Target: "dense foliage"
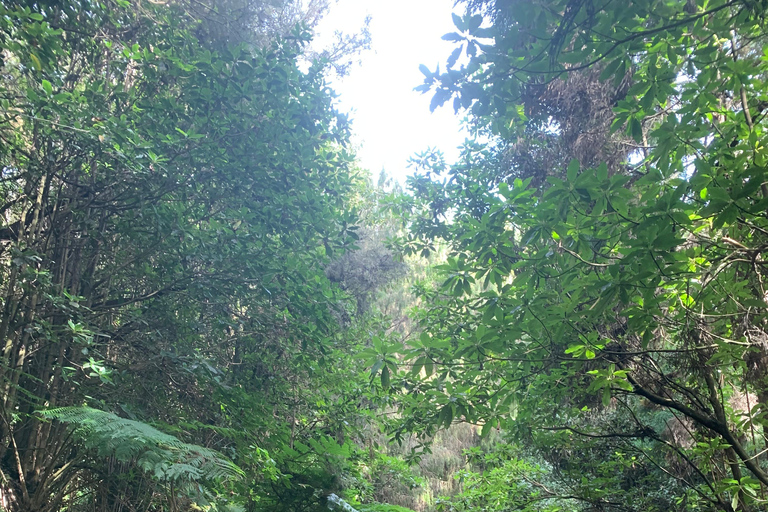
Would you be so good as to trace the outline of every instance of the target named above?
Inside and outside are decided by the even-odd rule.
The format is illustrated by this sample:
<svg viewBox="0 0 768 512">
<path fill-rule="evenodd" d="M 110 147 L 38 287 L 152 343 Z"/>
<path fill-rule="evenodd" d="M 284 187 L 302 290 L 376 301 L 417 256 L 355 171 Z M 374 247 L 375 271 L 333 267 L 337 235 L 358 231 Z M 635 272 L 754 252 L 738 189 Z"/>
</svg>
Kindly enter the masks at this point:
<svg viewBox="0 0 768 512">
<path fill-rule="evenodd" d="M 309 34 L 299 26 L 291 34 L 262 32 L 249 40 L 211 29 L 218 23 L 183 3 L 164 5 L 82 1 L 68 2 L 4 2 L 0 8 L 0 349 L 0 508 L 16 511 L 75 510 L 185 510 L 191 507 L 265 509 L 323 506 L 325 494 L 341 486 L 355 449 L 346 435 L 364 423 L 361 401 L 366 381 L 350 370 L 355 347 L 364 340 L 364 323 L 342 326 L 349 299 L 326 277 L 326 266 L 357 241 L 355 206 L 362 182 L 352 161 L 345 118 L 335 113 L 320 63 L 304 72 L 298 68 Z"/>
<path fill-rule="evenodd" d="M 445 240 L 451 249 L 440 290 L 425 290 L 421 318 L 425 332 L 408 347 L 404 366 L 382 349 L 382 379 L 409 390 L 403 402 L 403 430 L 420 429 L 427 435 L 458 420 L 482 424 L 484 433 L 499 425 L 521 447 L 512 459 L 526 459 L 540 470 L 521 470 L 538 481 L 498 486 L 493 480 L 520 466 L 508 461 L 484 476 L 473 476 L 466 500 L 453 502 L 452 510 L 501 510 L 565 508 L 587 510 L 754 510 L 766 507 L 768 422 L 766 251 L 768 240 L 765 116 L 766 38 L 764 5 L 745 1 L 638 1 L 619 3 L 584 0 L 500 1 L 468 1 L 468 15 L 455 17 L 457 32 L 445 36 L 459 45 L 443 73 L 423 68 L 435 107 L 451 99 L 456 109 L 466 109 L 478 138 L 467 143 L 457 164 L 446 166 L 428 154 L 411 186 L 416 197 L 410 218 L 415 232 L 406 243 L 413 252 L 429 251 L 435 240 Z M 495 502 L 486 493 L 491 487 L 506 498 Z"/>
<path fill-rule="evenodd" d="M 0 9 L 0 509 L 12 511 L 350 510 L 527 511 L 754 511 L 768 508 L 768 214 L 766 132 L 768 57 L 765 5 L 748 0 L 638 0 L 623 4 L 593 0 L 465 0 L 448 40 L 457 45 L 443 70 L 422 67 L 433 109 L 447 103 L 466 115 L 473 135 L 453 165 L 431 150 L 417 157 L 408 196 L 382 178 L 377 189 L 355 165 L 346 118 L 335 110 L 325 74 L 349 62 L 337 56 L 366 45 L 365 39 L 339 37 L 339 46 L 320 55 L 308 50 L 309 28 L 330 4 L 325 0 L 246 0 L 149 2 L 79 0 L 67 2 L 4 1 Z M 401 255 L 386 240 L 402 234 Z"/>
</svg>

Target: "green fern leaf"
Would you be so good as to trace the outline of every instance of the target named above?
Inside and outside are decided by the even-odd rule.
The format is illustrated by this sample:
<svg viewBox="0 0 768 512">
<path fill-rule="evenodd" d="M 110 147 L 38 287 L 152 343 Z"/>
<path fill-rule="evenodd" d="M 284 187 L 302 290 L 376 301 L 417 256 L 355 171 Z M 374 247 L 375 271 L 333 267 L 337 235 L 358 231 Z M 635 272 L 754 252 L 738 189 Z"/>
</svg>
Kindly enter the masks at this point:
<svg viewBox="0 0 768 512">
<path fill-rule="evenodd" d="M 81 437 L 86 446 L 102 457 L 112 456 L 123 462 L 134 461 L 140 468 L 161 480 L 180 482 L 187 482 L 239 478 L 244 476 L 244 472 L 236 465 L 217 451 L 204 447 L 186 443 L 171 435 L 164 433 L 145 423 L 120 417 L 115 414 L 88 407 L 62 407 L 38 412 L 42 417 L 52 420 L 56 420 L 73 425 L 77 434 Z"/>
</svg>

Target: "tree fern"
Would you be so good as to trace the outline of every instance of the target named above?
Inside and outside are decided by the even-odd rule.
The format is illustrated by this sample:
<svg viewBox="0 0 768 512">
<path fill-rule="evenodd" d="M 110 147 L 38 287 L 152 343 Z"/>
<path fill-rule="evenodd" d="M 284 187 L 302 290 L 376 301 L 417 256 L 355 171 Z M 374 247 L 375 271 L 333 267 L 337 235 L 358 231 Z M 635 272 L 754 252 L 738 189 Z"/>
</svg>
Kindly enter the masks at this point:
<svg viewBox="0 0 768 512">
<path fill-rule="evenodd" d="M 115 414 L 88 407 L 62 407 L 39 412 L 44 417 L 73 425 L 87 447 L 93 450 L 101 457 L 112 456 L 123 462 L 135 461 L 138 466 L 158 479 L 178 482 L 238 478 L 244 475 L 243 471 L 236 465 L 217 451 L 200 446 L 186 443 L 171 435 L 162 432 L 145 423 L 120 417 Z"/>
</svg>

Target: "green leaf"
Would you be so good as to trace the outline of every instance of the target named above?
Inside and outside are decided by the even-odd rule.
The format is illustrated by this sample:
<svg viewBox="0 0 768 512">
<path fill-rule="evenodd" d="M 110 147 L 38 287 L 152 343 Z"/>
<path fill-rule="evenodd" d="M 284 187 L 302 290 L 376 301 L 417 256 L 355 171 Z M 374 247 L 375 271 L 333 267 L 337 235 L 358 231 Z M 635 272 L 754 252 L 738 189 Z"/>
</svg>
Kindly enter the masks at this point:
<svg viewBox="0 0 768 512">
<path fill-rule="evenodd" d="M 444 428 L 448 428 L 451 426 L 453 419 L 453 409 L 452 404 L 448 403 L 440 410 L 438 417 L 438 421 Z"/>
<path fill-rule="evenodd" d="M 580 169 L 580 164 L 578 160 L 574 158 L 570 160 L 567 169 L 567 178 L 570 183 L 572 183 L 576 181 L 577 176 Z"/>
<path fill-rule="evenodd" d="M 466 25 L 463 20 L 460 16 L 454 13 L 451 13 L 453 24 L 462 32 L 466 30 Z"/>
<path fill-rule="evenodd" d="M 372 366 L 370 371 L 371 375 L 371 377 L 375 377 L 378 373 L 380 369 L 384 366 L 384 361 L 380 359 L 379 358 Z"/>
<path fill-rule="evenodd" d="M 463 36 L 455 32 L 451 32 L 453 33 L 448 33 L 442 36 L 441 39 L 452 42 L 460 42 L 465 40 L 466 38 Z"/>
<path fill-rule="evenodd" d="M 651 110 L 654 104 L 656 97 L 656 87 L 654 83 L 643 96 L 640 100 L 639 104 L 640 104 L 641 108 L 647 112 Z"/>
<path fill-rule="evenodd" d="M 621 56 L 621 57 L 614 59 L 607 64 L 601 73 L 600 80 L 604 81 L 612 77 L 618 70 L 620 66 L 624 61 L 625 57 Z"/>
<path fill-rule="evenodd" d="M 381 372 L 381 381 L 382 387 L 387 390 L 390 386 L 390 373 L 389 368 L 388 366 L 384 366 Z"/>
<path fill-rule="evenodd" d="M 481 438 L 487 438 L 488 436 L 492 431 L 494 427 L 494 422 L 490 421 L 486 421 L 483 426 L 481 430 Z"/>
<path fill-rule="evenodd" d="M 479 29 L 482 23 L 483 19 L 482 15 L 474 15 L 469 18 L 467 25 L 467 30 L 470 34 L 474 34 L 477 29 Z"/>
</svg>

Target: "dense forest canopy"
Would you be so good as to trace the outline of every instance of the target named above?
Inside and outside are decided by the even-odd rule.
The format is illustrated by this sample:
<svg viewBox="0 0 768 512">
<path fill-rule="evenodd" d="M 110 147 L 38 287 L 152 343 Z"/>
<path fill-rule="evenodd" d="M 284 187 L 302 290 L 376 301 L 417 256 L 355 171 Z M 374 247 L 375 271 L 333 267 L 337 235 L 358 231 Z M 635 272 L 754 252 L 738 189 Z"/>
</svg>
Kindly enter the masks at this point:
<svg viewBox="0 0 768 512">
<path fill-rule="evenodd" d="M 343 436 L 344 425 L 335 416 L 344 403 L 321 405 L 322 387 L 332 377 L 349 341 L 337 334 L 345 299 L 330 283 L 323 268 L 332 257 L 355 242 L 355 202 L 361 182 L 348 148 L 346 120 L 334 111 L 320 65 L 302 73 L 297 63 L 309 35 L 299 26 L 290 34 L 263 32 L 258 42 L 217 39 L 206 27 L 220 20 L 199 19 L 183 5 L 82 2 L 2 5 L 3 78 L 0 135 L 2 166 L 2 358 L 3 401 L 0 451 L 3 506 L 16 510 L 102 509 L 185 509 L 178 492 L 201 494 L 199 503 L 214 502 L 223 489 L 197 485 L 229 478 L 238 482 L 238 499 L 248 503 L 271 498 L 250 490 L 266 478 L 279 479 L 264 448 L 276 443 L 292 447 L 299 439 L 326 442 L 327 436 Z M 343 397 L 346 389 L 341 383 L 333 391 Z"/>
<path fill-rule="evenodd" d="M 347 118 L 336 110 L 327 76 L 346 71 L 350 55 L 367 45 L 365 27 L 323 52 L 309 51 L 312 28 L 331 5 L 329 1 L 249 0 L 143 2 L 85 0 L 58 2 L 5 1 L 0 6 L 0 507 L 10 512 L 55 511 L 403 511 L 755 511 L 768 509 L 768 260 L 768 154 L 763 146 L 768 108 L 766 6 L 750 0 L 636 0 L 623 5 L 607 0 L 469 0 L 457 2 L 447 66 L 422 69 L 433 109 L 446 105 L 465 117 L 472 134 L 456 163 L 431 150 L 414 157 L 415 172 L 405 192 L 383 174 L 376 185 L 356 163 Z"/>
<path fill-rule="evenodd" d="M 541 510 L 559 507 L 592 510 L 753 510 L 766 508 L 767 333 L 766 251 L 768 236 L 765 134 L 765 12 L 762 4 L 723 1 L 699 2 L 638 1 L 624 5 L 588 0 L 529 2 L 525 1 L 469 2 L 467 15 L 456 20 L 457 32 L 446 36 L 460 45 L 443 72 L 424 69 L 434 107 L 452 99 L 456 109 L 467 109 L 478 135 L 455 165 L 446 167 L 424 159 L 423 172 L 410 182 L 415 195 L 409 248 L 423 252 L 438 238 L 450 245 L 442 288 L 427 292 L 421 314 L 424 333 L 407 353 L 411 367 L 400 376 L 412 392 L 403 409 L 403 428 L 424 428 L 426 433 L 457 420 L 483 424 L 486 431 L 499 425 L 517 448 L 500 467 L 517 482 L 506 489 L 492 481 L 478 482 L 473 500 L 455 502 L 458 511 L 487 506 L 488 494 L 508 492 L 521 509 Z M 529 472 L 519 465 L 533 462 L 538 469 Z"/>
</svg>

